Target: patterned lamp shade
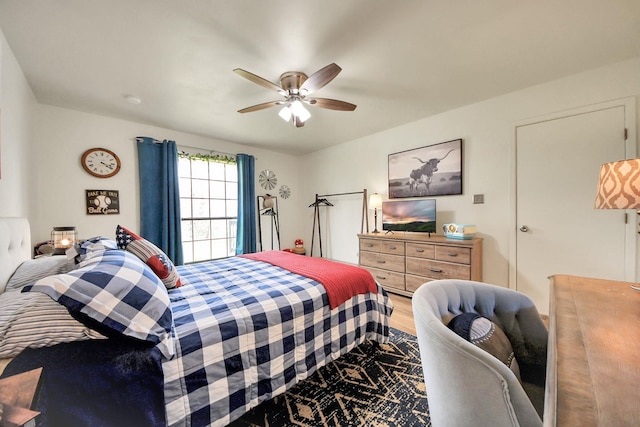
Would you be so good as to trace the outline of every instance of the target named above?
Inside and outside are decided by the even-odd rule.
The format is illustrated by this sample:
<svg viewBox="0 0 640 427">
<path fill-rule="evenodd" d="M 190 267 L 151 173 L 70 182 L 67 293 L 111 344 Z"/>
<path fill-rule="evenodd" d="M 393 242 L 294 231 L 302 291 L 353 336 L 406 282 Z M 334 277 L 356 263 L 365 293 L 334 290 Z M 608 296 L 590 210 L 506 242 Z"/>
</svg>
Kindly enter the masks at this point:
<svg viewBox="0 0 640 427">
<path fill-rule="evenodd" d="M 600 171 L 599 180 L 595 203 L 595 209 L 640 209 L 640 158 L 607 163 L 603 164 Z"/>
</svg>

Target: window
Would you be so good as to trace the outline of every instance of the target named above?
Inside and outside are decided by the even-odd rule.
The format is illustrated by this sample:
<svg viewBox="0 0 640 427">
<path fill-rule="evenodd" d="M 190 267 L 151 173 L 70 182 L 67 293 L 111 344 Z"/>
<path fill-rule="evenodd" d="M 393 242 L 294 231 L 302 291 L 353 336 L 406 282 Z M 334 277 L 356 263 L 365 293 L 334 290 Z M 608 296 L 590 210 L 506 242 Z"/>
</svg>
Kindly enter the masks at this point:
<svg viewBox="0 0 640 427">
<path fill-rule="evenodd" d="M 195 262 L 227 257 L 235 255 L 236 241 L 238 196 L 237 191 L 237 166 L 233 158 L 221 156 L 189 155 L 181 152 L 179 159 L 178 168 L 180 187 L 180 198 L 182 237 L 184 259 L 185 263 Z"/>
</svg>

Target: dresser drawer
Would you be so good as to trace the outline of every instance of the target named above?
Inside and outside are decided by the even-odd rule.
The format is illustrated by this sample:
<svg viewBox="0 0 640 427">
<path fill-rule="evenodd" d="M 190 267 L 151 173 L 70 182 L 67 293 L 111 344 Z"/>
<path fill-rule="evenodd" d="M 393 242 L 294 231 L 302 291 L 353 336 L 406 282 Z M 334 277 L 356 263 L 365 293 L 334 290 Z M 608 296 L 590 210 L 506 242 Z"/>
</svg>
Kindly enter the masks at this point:
<svg viewBox="0 0 640 427">
<path fill-rule="evenodd" d="M 410 275 L 408 273 L 405 280 L 406 290 L 411 292 L 415 292 L 421 285 L 432 280 L 434 280 L 430 278 L 421 276 Z"/>
<path fill-rule="evenodd" d="M 471 268 L 469 265 L 448 263 L 417 258 L 406 258 L 406 273 L 436 279 L 462 279 L 469 280 L 471 277 Z"/>
<path fill-rule="evenodd" d="M 374 268 L 366 268 L 373 276 L 376 281 L 384 288 L 394 288 L 396 289 L 405 290 L 405 277 L 403 273 L 396 272 L 385 270 L 378 269 Z"/>
<path fill-rule="evenodd" d="M 392 254 L 404 256 L 405 254 L 405 244 L 402 242 L 382 241 L 381 244 L 380 252 L 388 254 Z"/>
<path fill-rule="evenodd" d="M 435 245 L 429 244 L 417 243 L 407 242 L 406 245 L 406 256 L 410 257 L 414 257 L 434 259 L 435 257 Z"/>
<path fill-rule="evenodd" d="M 360 252 L 361 251 L 362 251 L 380 252 L 381 246 L 381 242 L 380 240 L 370 239 L 361 239 L 359 245 Z"/>
<path fill-rule="evenodd" d="M 368 267 L 372 267 L 380 269 L 389 270 L 404 273 L 405 269 L 405 258 L 402 256 L 377 253 L 374 252 L 360 251 L 360 265 Z"/>
<path fill-rule="evenodd" d="M 436 246 L 435 249 L 435 259 L 438 260 L 451 262 L 463 264 L 471 264 L 471 248 L 456 247 Z"/>
</svg>

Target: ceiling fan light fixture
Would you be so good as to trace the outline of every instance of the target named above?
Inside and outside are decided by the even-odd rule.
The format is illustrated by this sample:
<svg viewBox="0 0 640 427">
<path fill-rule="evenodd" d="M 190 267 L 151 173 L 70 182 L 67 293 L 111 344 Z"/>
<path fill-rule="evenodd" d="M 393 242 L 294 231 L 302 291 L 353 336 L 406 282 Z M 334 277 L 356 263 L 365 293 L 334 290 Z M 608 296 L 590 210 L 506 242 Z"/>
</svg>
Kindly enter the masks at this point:
<svg viewBox="0 0 640 427">
<path fill-rule="evenodd" d="M 278 114 L 282 119 L 288 122 L 291 118 L 292 114 L 291 108 L 287 105 L 286 106 L 282 108 Z"/>
<path fill-rule="evenodd" d="M 299 100 L 295 100 L 291 105 L 291 110 L 294 116 L 298 117 L 301 122 L 304 122 L 312 116 L 309 112 L 303 105 Z"/>
<path fill-rule="evenodd" d="M 280 76 L 280 86 L 254 74 L 239 68 L 233 69 L 234 72 L 258 85 L 281 94 L 286 99 L 262 103 L 238 110 L 239 113 L 258 111 L 278 105 L 283 107 L 278 114 L 286 122 L 292 121 L 295 127 L 302 127 L 307 120 L 311 117 L 311 113 L 306 109 L 303 103 L 317 107 L 339 111 L 355 111 L 356 105 L 343 101 L 324 98 L 305 98 L 322 88 L 334 79 L 342 69 L 333 62 L 309 76 L 299 71 L 287 71 Z"/>
</svg>

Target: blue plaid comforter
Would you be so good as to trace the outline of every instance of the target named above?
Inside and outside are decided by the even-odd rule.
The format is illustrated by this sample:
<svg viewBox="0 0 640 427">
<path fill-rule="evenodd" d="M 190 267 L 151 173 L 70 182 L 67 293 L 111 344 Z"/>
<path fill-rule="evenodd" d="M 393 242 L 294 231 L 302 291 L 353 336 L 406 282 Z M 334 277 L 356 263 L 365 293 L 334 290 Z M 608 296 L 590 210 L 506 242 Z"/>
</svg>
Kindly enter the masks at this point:
<svg viewBox="0 0 640 427">
<path fill-rule="evenodd" d="M 388 342 L 388 318 L 392 310 L 392 304 L 382 287 L 377 294 L 357 295 L 331 312 L 325 290 L 318 282 L 269 264 L 238 257 L 178 267 L 183 286 L 169 291 L 174 321 L 176 357 L 163 361 L 168 426 L 222 426 L 228 424 L 262 402 L 282 393 L 299 381 L 305 379 L 320 367 L 349 351 L 367 339 Z"/>
</svg>

